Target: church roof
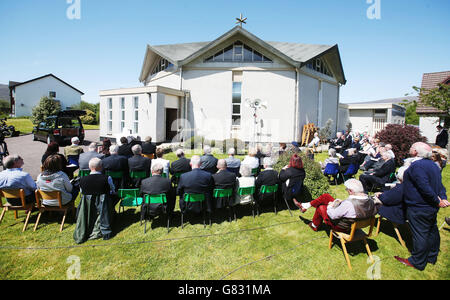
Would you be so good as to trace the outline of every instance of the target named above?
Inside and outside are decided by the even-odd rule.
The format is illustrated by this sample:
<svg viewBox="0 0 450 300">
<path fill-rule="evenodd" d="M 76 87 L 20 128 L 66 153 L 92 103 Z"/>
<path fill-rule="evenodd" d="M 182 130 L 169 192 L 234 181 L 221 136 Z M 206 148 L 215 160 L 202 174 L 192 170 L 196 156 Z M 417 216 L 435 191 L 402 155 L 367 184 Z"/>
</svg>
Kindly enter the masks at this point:
<svg viewBox="0 0 450 300">
<path fill-rule="evenodd" d="M 297 68 L 300 68 L 309 61 L 320 56 L 325 56 L 334 65 L 333 72 L 340 83 L 345 84 L 346 81 L 339 53 L 338 46 L 293 43 L 281 42 L 270 42 L 264 41 L 239 26 L 237 26 L 214 41 L 208 42 L 189 43 L 151 46 L 148 44 L 140 79 L 142 83 L 150 72 L 150 62 L 154 60 L 157 56 L 163 57 L 178 67 L 187 64 L 226 40 L 231 37 L 237 34 L 241 34 L 255 42 L 264 48 L 282 58 Z"/>
<path fill-rule="evenodd" d="M 443 71 L 445 72 L 425 73 L 423 75 L 421 89 L 428 90 L 436 88 L 440 84 L 447 84 L 448 80 L 450 76 L 450 71 Z M 417 114 L 434 115 L 446 114 L 444 112 L 437 109 L 437 108 L 426 106 L 421 102 L 419 102 L 416 111 Z"/>
</svg>

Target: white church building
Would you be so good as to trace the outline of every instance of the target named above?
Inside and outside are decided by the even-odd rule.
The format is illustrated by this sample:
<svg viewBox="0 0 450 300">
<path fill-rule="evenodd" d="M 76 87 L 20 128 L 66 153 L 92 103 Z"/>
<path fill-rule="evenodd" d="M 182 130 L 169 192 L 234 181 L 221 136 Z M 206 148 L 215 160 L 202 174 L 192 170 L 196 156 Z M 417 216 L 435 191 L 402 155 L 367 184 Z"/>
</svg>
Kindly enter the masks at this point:
<svg viewBox="0 0 450 300">
<path fill-rule="evenodd" d="M 238 25 L 212 42 L 205 42 L 152 46 L 148 44 L 139 80 L 143 86 L 134 88 L 115 89 L 100 91 L 100 137 L 114 139 L 124 134 L 128 135 L 151 136 L 154 142 L 180 141 L 180 137 L 203 136 L 208 139 L 218 141 L 236 137 L 246 142 L 256 141 L 263 142 L 283 142 L 300 141 L 304 124 L 313 123 L 319 127 L 323 127 L 328 119 L 334 120 L 333 131 L 337 130 L 340 87 L 346 83 L 338 46 L 318 45 L 264 41 Z M 248 103 L 260 102 L 261 106 L 256 112 Z"/>
</svg>

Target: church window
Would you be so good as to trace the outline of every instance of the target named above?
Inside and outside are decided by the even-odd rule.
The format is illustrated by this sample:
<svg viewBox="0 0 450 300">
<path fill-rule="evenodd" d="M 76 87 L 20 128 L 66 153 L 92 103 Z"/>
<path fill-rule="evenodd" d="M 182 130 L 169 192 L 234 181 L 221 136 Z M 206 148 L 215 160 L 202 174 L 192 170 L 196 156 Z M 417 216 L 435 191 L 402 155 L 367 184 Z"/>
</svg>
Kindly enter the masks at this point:
<svg viewBox="0 0 450 300">
<path fill-rule="evenodd" d="M 113 103 L 112 98 L 108 98 L 108 133 L 112 133 L 112 132 L 113 120 L 112 122 L 113 114 L 112 110 L 113 108 Z"/>
<path fill-rule="evenodd" d="M 331 77 L 333 76 L 324 60 L 320 59 L 322 58 L 317 58 L 310 61 L 306 64 L 306 67 L 313 70 Z"/>
<path fill-rule="evenodd" d="M 139 97 L 134 97 L 134 133 L 137 134 L 138 134 L 139 128 Z"/>
<path fill-rule="evenodd" d="M 240 126 L 241 124 L 241 114 L 242 92 L 242 72 L 233 72 L 232 99 L 232 125 L 235 126 Z"/>
<path fill-rule="evenodd" d="M 121 98 L 121 125 L 120 132 L 123 132 L 123 130 L 125 127 L 125 98 Z"/>
<path fill-rule="evenodd" d="M 207 58 L 204 62 L 272 62 L 272 60 L 255 50 L 239 41 L 237 41 L 232 45 L 227 47 L 218 52 L 214 55 Z"/>
<path fill-rule="evenodd" d="M 163 58 L 160 58 L 160 59 L 155 66 L 152 71 L 151 75 L 153 75 L 170 68 L 174 66 L 171 62 Z"/>
</svg>

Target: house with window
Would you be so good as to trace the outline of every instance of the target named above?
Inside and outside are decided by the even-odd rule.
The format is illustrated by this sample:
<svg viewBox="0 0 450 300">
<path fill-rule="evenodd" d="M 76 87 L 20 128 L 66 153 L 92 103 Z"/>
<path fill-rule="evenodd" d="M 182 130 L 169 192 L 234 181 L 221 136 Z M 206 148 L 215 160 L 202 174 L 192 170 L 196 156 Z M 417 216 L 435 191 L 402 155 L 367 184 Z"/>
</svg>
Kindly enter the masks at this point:
<svg viewBox="0 0 450 300">
<path fill-rule="evenodd" d="M 62 110 L 69 109 L 75 105 L 79 105 L 81 101 L 81 96 L 85 94 L 61 79 L 52 74 L 48 74 L 43 76 L 23 82 L 16 82 L 10 81 L 9 86 L 11 109 L 11 116 L 18 117 L 31 116 L 33 107 L 37 105 L 42 97 L 49 97 L 60 103 Z"/>
<path fill-rule="evenodd" d="M 441 111 L 433 107 L 427 106 L 420 101 L 419 100 L 416 112 L 420 117 L 419 120 L 419 127 L 422 135 L 426 137 L 430 143 L 435 143 L 438 132 L 436 128 L 439 124 L 440 125 L 448 128 L 449 124 L 449 119 L 448 112 Z M 443 84 L 450 85 L 450 71 L 441 72 L 427 73 L 423 74 L 421 88 L 425 90 L 429 90 L 437 88 L 439 84 Z"/>
<path fill-rule="evenodd" d="M 336 120 L 332 130 L 337 131 L 338 111 L 340 88 L 346 81 L 337 45 L 317 45 L 294 43 L 265 41 L 254 35 L 239 25 L 212 41 L 164 45 L 148 45 L 146 51 L 139 79 L 142 87 L 105 90 L 100 91 L 100 137 L 116 139 L 120 135 L 152 136 L 155 142 L 178 141 L 194 136 L 201 136 L 218 141 L 236 137 L 246 142 L 283 142 L 300 141 L 304 124 L 313 123 L 320 127 L 329 119 Z"/>
</svg>

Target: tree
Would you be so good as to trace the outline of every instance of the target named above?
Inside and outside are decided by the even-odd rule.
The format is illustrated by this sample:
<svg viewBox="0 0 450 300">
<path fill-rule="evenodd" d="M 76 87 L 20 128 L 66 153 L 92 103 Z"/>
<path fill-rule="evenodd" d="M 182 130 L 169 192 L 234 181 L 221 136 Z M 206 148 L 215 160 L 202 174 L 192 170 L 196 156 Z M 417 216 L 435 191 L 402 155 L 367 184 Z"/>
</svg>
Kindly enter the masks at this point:
<svg viewBox="0 0 450 300">
<path fill-rule="evenodd" d="M 322 142 L 326 142 L 330 137 L 331 139 L 332 130 L 331 125 L 332 127 L 333 121 L 332 119 L 329 119 L 326 123 L 324 127 L 319 129 L 319 136 Z"/>
<path fill-rule="evenodd" d="M 88 113 L 89 117 L 88 116 L 89 121 L 86 123 L 84 119 L 82 123 L 91 124 L 98 124 L 99 120 L 100 103 L 98 103 L 94 104 L 83 101 L 81 101 L 79 105 L 77 105 L 73 106 L 73 109 L 81 110 L 85 110 Z M 93 120 L 90 120 L 92 116 Z"/>
<path fill-rule="evenodd" d="M 419 96 L 423 104 L 433 107 L 443 112 L 445 115 L 444 117 L 448 119 L 450 116 L 450 85 L 446 84 L 438 84 L 438 88 L 430 89 L 419 88 L 414 86 L 413 89 L 419 93 Z M 446 128 L 450 126 L 450 124 L 446 124 Z"/>
<path fill-rule="evenodd" d="M 399 103 L 406 108 L 405 123 L 408 125 L 419 125 L 419 121 L 420 117 L 419 116 L 416 112 L 417 106 L 417 101 L 408 102 L 407 100 L 404 100 L 403 103 Z"/>
<path fill-rule="evenodd" d="M 52 98 L 46 97 L 42 97 L 40 100 L 39 104 L 32 109 L 32 114 L 31 121 L 32 121 L 34 125 L 38 125 L 39 123 L 44 121 L 47 117 L 58 114 L 61 110 L 61 107 L 59 101 L 56 101 Z"/>
</svg>

